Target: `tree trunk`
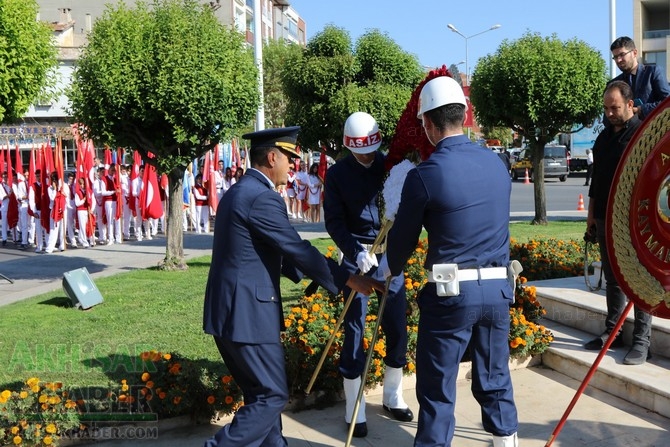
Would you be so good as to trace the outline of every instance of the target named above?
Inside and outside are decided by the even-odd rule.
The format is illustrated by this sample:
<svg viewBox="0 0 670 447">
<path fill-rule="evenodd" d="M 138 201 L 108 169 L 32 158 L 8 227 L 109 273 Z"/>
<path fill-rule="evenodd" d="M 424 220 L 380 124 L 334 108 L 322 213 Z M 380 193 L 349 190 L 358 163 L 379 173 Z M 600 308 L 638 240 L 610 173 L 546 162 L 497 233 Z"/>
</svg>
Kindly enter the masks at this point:
<svg viewBox="0 0 670 447">
<path fill-rule="evenodd" d="M 183 192 L 182 188 L 183 174 L 183 169 L 174 168 L 169 174 L 169 187 L 168 210 L 166 210 L 166 255 L 161 267 L 166 270 L 185 270 L 189 268 L 184 261 L 183 238 Z"/>
<path fill-rule="evenodd" d="M 546 143 L 543 139 L 539 139 L 532 148 L 533 183 L 534 191 L 535 216 L 532 222 L 533 225 L 547 225 L 546 198 L 544 184 L 544 147 Z"/>
</svg>

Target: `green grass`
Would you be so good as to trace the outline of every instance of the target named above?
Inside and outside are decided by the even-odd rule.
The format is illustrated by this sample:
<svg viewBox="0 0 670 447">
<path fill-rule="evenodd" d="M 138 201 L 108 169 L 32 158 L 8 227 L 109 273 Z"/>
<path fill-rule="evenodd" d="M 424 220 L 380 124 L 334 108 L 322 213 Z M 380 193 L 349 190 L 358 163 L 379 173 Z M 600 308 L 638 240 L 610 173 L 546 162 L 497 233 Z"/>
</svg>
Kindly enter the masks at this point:
<svg viewBox="0 0 670 447">
<path fill-rule="evenodd" d="M 70 301 L 61 289 L 2 307 L 0 353 L 0 391 L 34 376 L 47 381 L 61 381 L 65 384 L 80 387 L 97 385 L 105 386 L 133 373 L 135 367 L 131 359 L 142 351 L 153 349 L 163 352 L 177 352 L 193 360 L 222 362 L 211 337 L 202 332 L 202 310 L 205 285 L 209 270 L 210 256 L 188 261 L 189 270 L 181 272 L 165 272 L 152 269 L 133 271 L 96 280 L 96 284 L 104 298 L 104 303 L 85 311 L 69 307 Z M 533 226 L 527 223 L 511 224 L 511 236 L 520 241 L 537 238 L 581 239 L 585 228 L 585 222 L 552 222 L 547 226 Z M 288 303 L 301 296 L 308 280 L 295 284 L 282 279 L 282 294 Z M 324 254 L 333 241 L 329 239 L 316 239 L 311 242 Z"/>
</svg>

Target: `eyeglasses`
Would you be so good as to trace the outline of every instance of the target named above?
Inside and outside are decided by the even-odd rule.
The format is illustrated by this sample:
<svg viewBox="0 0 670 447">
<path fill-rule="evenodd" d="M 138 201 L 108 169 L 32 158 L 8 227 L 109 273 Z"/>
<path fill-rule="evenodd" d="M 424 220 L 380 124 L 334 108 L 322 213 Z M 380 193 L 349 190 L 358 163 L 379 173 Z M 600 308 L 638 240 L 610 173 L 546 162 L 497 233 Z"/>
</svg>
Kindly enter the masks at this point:
<svg viewBox="0 0 670 447">
<path fill-rule="evenodd" d="M 635 50 L 628 50 L 630 51 L 623 52 L 612 56 L 612 57 L 613 60 L 617 60 L 624 57 L 625 56 Z"/>
</svg>

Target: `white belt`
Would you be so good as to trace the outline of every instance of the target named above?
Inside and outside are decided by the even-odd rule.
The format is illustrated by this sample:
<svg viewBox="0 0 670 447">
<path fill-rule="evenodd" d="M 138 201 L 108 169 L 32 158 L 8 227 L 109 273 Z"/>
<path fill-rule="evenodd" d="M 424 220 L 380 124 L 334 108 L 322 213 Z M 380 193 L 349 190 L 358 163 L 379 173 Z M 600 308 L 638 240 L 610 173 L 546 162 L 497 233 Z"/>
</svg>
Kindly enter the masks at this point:
<svg viewBox="0 0 670 447">
<path fill-rule="evenodd" d="M 458 281 L 464 281 L 496 279 L 508 279 L 508 271 L 507 267 L 490 267 L 488 268 L 466 269 L 458 270 Z M 433 271 L 428 271 L 428 282 L 436 282 L 433 276 Z"/>
</svg>

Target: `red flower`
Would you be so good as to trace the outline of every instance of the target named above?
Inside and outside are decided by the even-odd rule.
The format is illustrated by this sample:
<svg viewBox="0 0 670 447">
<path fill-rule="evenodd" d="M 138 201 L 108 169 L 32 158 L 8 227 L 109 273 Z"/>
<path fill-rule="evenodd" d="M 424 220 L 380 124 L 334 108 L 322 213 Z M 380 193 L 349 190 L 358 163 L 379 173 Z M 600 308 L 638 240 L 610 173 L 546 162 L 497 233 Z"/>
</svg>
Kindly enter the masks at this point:
<svg viewBox="0 0 670 447">
<path fill-rule="evenodd" d="M 422 88 L 428 81 L 439 76 L 446 76 L 453 77 L 444 64 L 441 68 L 430 71 L 424 80 L 417 86 L 412 95 L 396 126 L 395 134 L 389 146 L 389 151 L 386 161 L 386 170 L 389 171 L 395 165 L 399 163 L 413 152 L 417 152 L 422 161 L 427 159 L 434 151 L 434 147 L 428 139 L 423 128 L 421 121 L 417 119 L 418 99 Z"/>
</svg>

